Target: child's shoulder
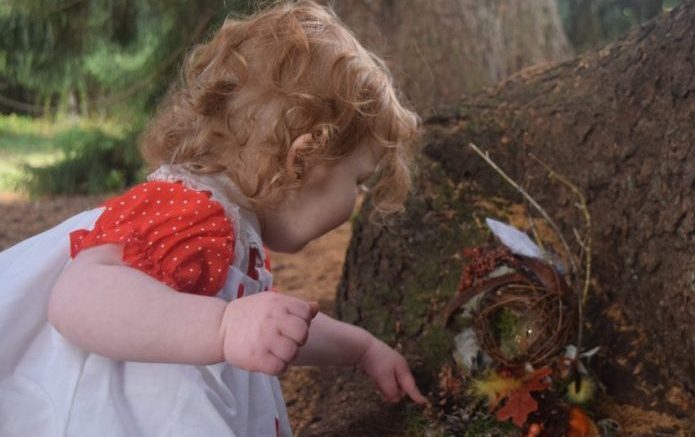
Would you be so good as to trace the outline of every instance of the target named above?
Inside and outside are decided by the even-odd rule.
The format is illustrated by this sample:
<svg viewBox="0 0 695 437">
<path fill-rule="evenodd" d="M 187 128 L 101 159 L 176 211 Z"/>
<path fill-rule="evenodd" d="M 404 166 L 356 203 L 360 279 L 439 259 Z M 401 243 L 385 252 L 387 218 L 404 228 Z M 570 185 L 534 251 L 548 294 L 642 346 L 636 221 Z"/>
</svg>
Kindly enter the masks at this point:
<svg viewBox="0 0 695 437">
<path fill-rule="evenodd" d="M 212 191 L 193 189 L 188 187 L 180 181 L 172 181 L 152 180 L 135 185 L 123 193 L 110 198 L 104 202 L 103 206 L 109 211 L 114 209 L 125 210 L 134 208 L 145 209 L 157 209 L 161 213 L 196 211 L 203 209 L 209 209 L 215 212 L 221 211 L 223 206 L 211 199 Z"/>
<path fill-rule="evenodd" d="M 194 190 L 180 183 L 164 181 L 148 181 L 135 186 L 124 193 L 107 200 L 103 205 L 104 209 L 91 230 L 79 230 L 71 233 L 71 255 L 73 259 L 82 250 L 103 244 L 118 244 L 123 246 L 123 258 L 129 265 L 145 272 L 178 290 L 214 295 L 224 283 L 224 275 L 210 275 L 209 271 L 213 266 L 222 273 L 233 259 L 235 235 L 233 227 L 222 206 L 210 198 L 210 192 Z"/>
</svg>

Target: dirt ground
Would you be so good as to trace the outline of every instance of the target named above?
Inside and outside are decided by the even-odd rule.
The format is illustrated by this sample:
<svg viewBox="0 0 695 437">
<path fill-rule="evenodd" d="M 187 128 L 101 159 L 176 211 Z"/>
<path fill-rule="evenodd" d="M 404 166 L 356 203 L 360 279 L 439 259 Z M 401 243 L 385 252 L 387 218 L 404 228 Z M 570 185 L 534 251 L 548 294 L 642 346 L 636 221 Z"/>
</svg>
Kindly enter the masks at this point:
<svg viewBox="0 0 695 437">
<path fill-rule="evenodd" d="M 306 367 L 291 368 L 281 379 L 283 390 L 295 436 L 347 436 L 356 437 L 379 436 L 400 436 L 405 434 L 406 409 L 404 403 L 386 408 L 369 382 L 360 373 L 350 369 L 322 369 Z M 323 311 L 329 314 L 333 313 L 335 292 L 341 273 L 344 258 L 352 229 L 346 224 L 306 246 L 301 252 L 291 255 L 271 254 L 275 285 L 284 292 L 308 300 L 318 301 Z M 13 194 L 0 193 L 0 251 L 50 227 L 78 212 L 96 206 L 103 200 L 99 197 L 66 197 L 42 200 L 29 200 Z"/>
</svg>

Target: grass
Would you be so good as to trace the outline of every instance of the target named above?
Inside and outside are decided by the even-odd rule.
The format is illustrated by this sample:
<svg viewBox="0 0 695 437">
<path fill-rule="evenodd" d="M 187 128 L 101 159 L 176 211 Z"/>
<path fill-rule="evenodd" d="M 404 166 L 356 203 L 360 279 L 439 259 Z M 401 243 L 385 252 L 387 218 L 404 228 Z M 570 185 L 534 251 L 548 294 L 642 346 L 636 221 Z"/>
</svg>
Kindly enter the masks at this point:
<svg viewBox="0 0 695 437">
<path fill-rule="evenodd" d="M 14 192 L 21 191 L 21 187 L 25 174 L 24 169 L 25 165 L 40 166 L 49 165 L 56 162 L 63 156 L 63 152 L 55 145 L 53 139 L 61 125 L 42 119 L 34 119 L 12 115 L 7 116 L 0 116 L 0 191 L 7 192 Z"/>
<path fill-rule="evenodd" d="M 24 117 L 13 115 L 0 115 L 0 192 L 19 192 L 35 194 L 70 194 L 86 191 L 93 193 L 109 188 L 118 189 L 125 183 L 120 179 L 133 179 L 118 172 L 123 160 L 120 155 L 124 143 L 128 142 L 127 150 L 135 149 L 129 145 L 134 139 L 132 132 L 127 130 L 126 124 L 94 119 L 72 119 L 65 117 L 56 119 Z M 88 182 L 73 173 L 95 169 L 109 172 L 110 167 L 114 169 L 113 175 L 118 176 L 115 182 L 99 182 L 109 178 L 96 173 Z M 132 153 L 125 158 L 128 166 L 132 166 Z M 114 153 L 118 155 L 115 162 L 107 162 Z"/>
</svg>

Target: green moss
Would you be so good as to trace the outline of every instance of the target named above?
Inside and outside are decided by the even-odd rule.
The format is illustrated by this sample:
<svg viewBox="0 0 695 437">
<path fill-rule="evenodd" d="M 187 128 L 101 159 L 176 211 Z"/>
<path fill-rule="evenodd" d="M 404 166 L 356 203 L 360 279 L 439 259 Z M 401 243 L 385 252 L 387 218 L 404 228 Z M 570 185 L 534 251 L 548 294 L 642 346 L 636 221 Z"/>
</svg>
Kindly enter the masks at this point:
<svg viewBox="0 0 695 437">
<path fill-rule="evenodd" d="M 435 437 L 437 435 L 431 433 L 429 427 L 427 418 L 425 418 L 421 412 L 413 409 L 414 408 L 409 408 L 404 418 L 404 426 L 407 437 L 420 437 L 424 435 Z"/>
<path fill-rule="evenodd" d="M 361 325 L 370 332 L 387 343 L 392 345 L 395 340 L 395 322 L 393 316 L 393 311 L 386 307 L 379 301 L 371 295 L 363 295 L 363 299 L 360 306 L 362 315 L 362 321 Z"/>
<path fill-rule="evenodd" d="M 423 359 L 424 370 L 429 373 L 435 373 L 444 363 L 450 359 L 451 352 L 453 348 L 453 334 L 443 328 L 436 326 L 430 326 L 424 332 L 419 343 Z"/>
<path fill-rule="evenodd" d="M 463 437 L 495 436 L 500 437 L 513 436 L 515 437 L 519 435 L 519 429 L 514 426 L 511 422 L 499 422 L 493 416 L 485 415 L 476 418 L 467 424 L 467 428 Z"/>
<path fill-rule="evenodd" d="M 493 326 L 494 324 L 496 338 L 501 338 L 505 339 L 509 338 L 518 331 L 519 317 L 507 308 L 502 308 L 495 316 L 493 320 Z"/>
<path fill-rule="evenodd" d="M 405 294 L 402 305 L 401 331 L 407 336 L 414 336 L 421 330 L 429 308 L 429 301 L 426 293 L 414 291 L 410 291 Z"/>
</svg>

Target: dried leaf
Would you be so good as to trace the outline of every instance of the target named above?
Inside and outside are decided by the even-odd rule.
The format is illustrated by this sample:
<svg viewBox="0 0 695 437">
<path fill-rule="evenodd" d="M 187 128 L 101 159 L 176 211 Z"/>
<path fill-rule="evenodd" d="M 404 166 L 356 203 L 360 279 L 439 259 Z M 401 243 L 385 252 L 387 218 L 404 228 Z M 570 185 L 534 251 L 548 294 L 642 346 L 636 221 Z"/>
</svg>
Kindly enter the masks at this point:
<svg viewBox="0 0 695 437">
<path fill-rule="evenodd" d="M 552 373 L 551 368 L 545 367 L 536 370 L 526 377 L 520 386 L 509 394 L 503 407 L 498 410 L 496 416 L 499 421 L 504 421 L 508 419 L 512 419 L 513 423 L 520 427 L 526 422 L 528 415 L 538 409 L 538 404 L 530 394 L 530 392 L 546 390 L 551 384 L 544 379 Z"/>
<path fill-rule="evenodd" d="M 498 410 L 496 416 L 499 421 L 504 421 L 511 418 L 513 423 L 520 427 L 522 427 L 526 421 L 529 414 L 537 410 L 538 408 L 538 404 L 530 395 L 528 391 L 520 389 L 510 394 L 504 406 Z"/>
</svg>

